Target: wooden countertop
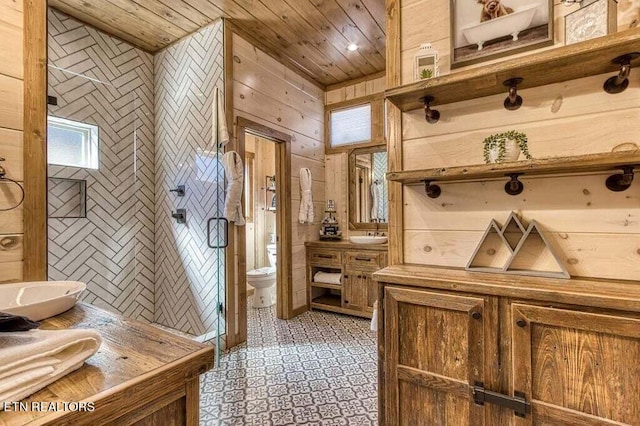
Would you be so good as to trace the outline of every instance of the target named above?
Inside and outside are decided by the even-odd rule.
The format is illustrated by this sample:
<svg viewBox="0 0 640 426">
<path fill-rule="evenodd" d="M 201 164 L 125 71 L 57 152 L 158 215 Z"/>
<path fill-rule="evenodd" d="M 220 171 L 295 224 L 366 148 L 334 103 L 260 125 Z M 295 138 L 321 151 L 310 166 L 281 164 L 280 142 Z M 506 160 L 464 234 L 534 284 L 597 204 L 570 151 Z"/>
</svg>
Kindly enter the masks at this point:
<svg viewBox="0 0 640 426">
<path fill-rule="evenodd" d="M 500 296 L 522 299 L 532 299 L 557 303 L 588 306 L 610 309 L 617 309 L 633 312 L 640 312 L 640 282 L 636 281 L 578 278 L 565 279 L 507 275 L 503 274 L 474 272 L 458 269 L 406 264 L 387 267 L 374 273 L 372 278 L 379 282 L 442 290 Z"/>
<path fill-rule="evenodd" d="M 305 242 L 305 246 L 308 247 L 324 248 L 331 249 L 331 248 L 338 249 L 371 250 L 384 251 L 388 251 L 388 244 L 356 244 L 346 240 L 342 241 L 309 241 Z"/>
<path fill-rule="evenodd" d="M 72 309 L 58 316 L 45 320 L 41 328 L 50 330 L 73 328 L 98 330 L 104 340 L 99 351 L 78 370 L 53 383 L 25 400 L 31 407 L 31 402 L 94 402 L 96 410 L 92 413 L 80 412 L 42 412 L 32 411 L 0 412 L 0 425 L 50 424 L 93 425 L 110 423 L 131 411 L 129 418 L 134 420 L 145 413 L 137 407 L 156 401 L 160 397 L 170 400 L 185 394 L 184 383 L 211 369 L 214 363 L 214 348 L 164 331 L 152 326 L 114 314 L 84 303 L 80 303 Z"/>
</svg>

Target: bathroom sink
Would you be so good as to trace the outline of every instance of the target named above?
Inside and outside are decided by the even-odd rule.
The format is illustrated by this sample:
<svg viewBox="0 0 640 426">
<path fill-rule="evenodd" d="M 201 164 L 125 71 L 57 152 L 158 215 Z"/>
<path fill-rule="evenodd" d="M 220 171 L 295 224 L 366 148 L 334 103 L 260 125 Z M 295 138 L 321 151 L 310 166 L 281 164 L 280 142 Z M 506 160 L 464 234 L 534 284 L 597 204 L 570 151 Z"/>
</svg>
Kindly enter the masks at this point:
<svg viewBox="0 0 640 426">
<path fill-rule="evenodd" d="M 376 244 L 385 244 L 389 239 L 385 236 L 350 236 L 349 238 L 352 243 L 359 244 L 369 244 L 367 245 Z"/>
<path fill-rule="evenodd" d="M 80 295 L 86 288 L 86 284 L 73 281 L 43 281 L 41 282 L 30 282 L 6 284 L 0 285 L 0 312 L 24 316 L 36 322 L 62 313 L 72 308 L 76 303 Z"/>
</svg>

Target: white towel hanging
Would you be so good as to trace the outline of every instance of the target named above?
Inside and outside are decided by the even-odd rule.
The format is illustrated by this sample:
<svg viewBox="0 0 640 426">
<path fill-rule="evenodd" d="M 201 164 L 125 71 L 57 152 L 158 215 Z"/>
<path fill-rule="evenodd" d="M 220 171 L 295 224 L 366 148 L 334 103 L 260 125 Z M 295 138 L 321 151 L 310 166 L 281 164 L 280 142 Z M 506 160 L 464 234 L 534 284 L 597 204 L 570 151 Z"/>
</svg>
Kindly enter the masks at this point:
<svg viewBox="0 0 640 426">
<path fill-rule="evenodd" d="M 223 155 L 222 161 L 227 181 L 226 195 L 224 209 L 224 215 L 226 219 L 238 226 L 241 226 L 245 224 L 242 208 L 242 200 L 244 176 L 244 168 L 242 160 L 239 154 L 234 151 L 230 151 Z"/>
<path fill-rule="evenodd" d="M 227 126 L 225 110 L 224 109 L 224 97 L 218 87 L 216 87 L 214 93 L 214 98 L 212 108 L 212 113 L 213 117 L 212 124 L 212 131 L 213 145 L 214 149 L 223 147 L 225 145 L 229 142 L 229 134 Z M 217 147 L 215 146 L 217 141 Z"/>
<path fill-rule="evenodd" d="M 379 204 L 380 194 L 379 185 L 374 182 L 371 186 L 370 190 L 371 190 L 372 201 L 371 216 L 371 221 L 378 222 L 381 218 L 379 212 Z"/>
<path fill-rule="evenodd" d="M 312 177 L 310 169 L 306 168 L 300 168 L 300 182 L 301 200 L 299 214 L 299 221 L 301 224 L 308 223 L 312 223 L 314 220 L 314 212 L 312 194 L 311 187 L 312 189 Z"/>
</svg>

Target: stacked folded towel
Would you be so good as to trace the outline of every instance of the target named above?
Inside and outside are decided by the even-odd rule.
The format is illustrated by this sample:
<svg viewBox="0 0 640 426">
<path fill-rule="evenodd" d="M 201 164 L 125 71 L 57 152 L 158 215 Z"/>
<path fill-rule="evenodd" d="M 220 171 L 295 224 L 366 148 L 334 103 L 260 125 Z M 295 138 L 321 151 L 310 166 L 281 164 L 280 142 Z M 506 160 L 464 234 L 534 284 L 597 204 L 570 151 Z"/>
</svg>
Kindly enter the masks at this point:
<svg viewBox="0 0 640 426">
<path fill-rule="evenodd" d="M 96 353 L 101 343 L 101 338 L 98 332 L 91 330 L 71 329 L 67 330 L 35 330 L 0 333 L 0 402 L 17 402 L 45 387 L 57 380 L 81 367 L 85 361 Z"/>
<path fill-rule="evenodd" d="M 314 275 L 313 281 L 317 283 L 333 284 L 340 285 L 342 276 L 341 273 L 331 273 L 320 271 Z"/>
</svg>

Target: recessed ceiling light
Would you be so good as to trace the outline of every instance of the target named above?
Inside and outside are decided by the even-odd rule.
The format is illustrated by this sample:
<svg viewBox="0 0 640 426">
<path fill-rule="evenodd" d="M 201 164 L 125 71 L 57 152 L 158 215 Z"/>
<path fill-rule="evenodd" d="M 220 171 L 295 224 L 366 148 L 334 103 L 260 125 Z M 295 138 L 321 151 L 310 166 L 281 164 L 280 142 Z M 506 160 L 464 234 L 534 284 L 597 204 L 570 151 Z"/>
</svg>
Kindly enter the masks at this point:
<svg viewBox="0 0 640 426">
<path fill-rule="evenodd" d="M 357 44 L 353 43 L 352 43 L 348 45 L 347 49 L 350 51 L 354 51 L 358 50 L 359 46 Z"/>
</svg>

